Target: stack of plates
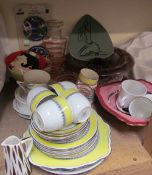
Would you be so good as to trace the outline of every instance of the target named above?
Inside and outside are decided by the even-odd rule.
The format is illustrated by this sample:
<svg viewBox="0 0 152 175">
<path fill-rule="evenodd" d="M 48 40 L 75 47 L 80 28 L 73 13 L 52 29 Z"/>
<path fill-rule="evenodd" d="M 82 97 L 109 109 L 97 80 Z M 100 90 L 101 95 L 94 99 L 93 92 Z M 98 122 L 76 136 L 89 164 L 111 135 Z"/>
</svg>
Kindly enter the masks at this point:
<svg viewBox="0 0 152 175">
<path fill-rule="evenodd" d="M 69 143 L 77 140 L 84 136 L 88 131 L 88 130 L 90 126 L 90 122 L 88 119 L 86 122 L 79 124 L 73 124 L 61 130 L 56 131 L 52 132 L 46 132 L 39 130 L 39 129 L 34 122 L 31 122 L 30 131 L 31 133 L 34 132 L 40 137 L 45 140 L 50 141 L 56 143 Z"/>
<path fill-rule="evenodd" d="M 18 113 L 20 117 L 28 119 L 31 119 L 32 112 L 30 110 L 27 104 L 26 100 L 27 94 L 22 88 L 18 87 L 17 88 L 15 91 L 15 97 L 13 101 L 13 106 L 14 110 Z"/>
<path fill-rule="evenodd" d="M 40 131 L 39 133 L 37 129 L 36 133 L 30 126 L 29 130 L 30 136 L 33 138 L 34 144 L 37 148 L 46 154 L 51 157 L 63 159 L 70 159 L 77 158 L 83 156 L 92 150 L 93 150 L 96 145 L 98 141 L 98 140 L 97 119 L 95 117 L 91 116 L 89 120 L 90 125 L 89 123 L 88 125 L 88 121 L 82 125 L 81 123 L 78 131 L 77 126 L 75 126 L 72 127 L 75 132 L 67 134 L 67 135 L 61 134 L 63 135 L 56 135 L 57 133 L 46 135 L 41 133 L 41 137 L 40 135 Z M 76 141 L 73 141 L 73 137 L 74 139 Z M 77 127 L 75 130 L 74 128 L 76 127 Z M 47 141 L 50 140 L 52 141 Z"/>
<path fill-rule="evenodd" d="M 72 125 L 65 129 L 48 133 L 40 131 L 34 123 L 32 122 L 28 130 L 24 135 L 25 137 L 29 136 L 33 138 L 34 144 L 33 148 L 30 154 L 29 159 L 32 164 L 37 166 L 46 171 L 57 174 L 76 174 L 88 171 L 100 164 L 110 153 L 111 149 L 110 128 L 101 118 L 94 110 L 86 122 L 82 124 Z M 77 139 L 72 140 L 75 136 Z"/>
</svg>

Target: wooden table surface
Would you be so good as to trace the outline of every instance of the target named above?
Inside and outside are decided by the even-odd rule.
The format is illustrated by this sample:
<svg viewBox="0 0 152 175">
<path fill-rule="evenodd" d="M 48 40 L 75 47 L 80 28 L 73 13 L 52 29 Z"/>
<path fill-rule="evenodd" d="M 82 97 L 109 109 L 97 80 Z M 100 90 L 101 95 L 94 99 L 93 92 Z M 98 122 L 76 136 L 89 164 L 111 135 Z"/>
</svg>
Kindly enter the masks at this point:
<svg viewBox="0 0 152 175">
<path fill-rule="evenodd" d="M 152 158 L 144 148 L 141 143 L 141 141 L 137 134 L 139 130 L 140 133 L 141 127 L 134 127 L 128 126 L 123 123 L 119 121 L 113 116 L 108 113 L 102 108 L 96 99 L 95 106 L 97 111 L 110 126 L 111 127 L 112 151 L 110 155 L 104 160 L 102 164 L 101 164 L 94 169 L 88 172 L 83 173 L 89 175 L 152 175 Z M 22 138 L 22 135 L 29 125 L 30 121 L 19 117 L 12 107 L 12 103 L 14 96 L 14 91 L 17 86 L 7 83 L 3 89 L 2 93 L 0 95 L 0 143 L 7 137 L 11 135 L 15 135 Z M 31 175 L 46 175 L 51 174 L 44 171 L 36 167 L 32 166 L 32 171 Z M 4 162 L 2 150 L 2 147 L 0 147 L 0 175 L 4 175 Z"/>
</svg>

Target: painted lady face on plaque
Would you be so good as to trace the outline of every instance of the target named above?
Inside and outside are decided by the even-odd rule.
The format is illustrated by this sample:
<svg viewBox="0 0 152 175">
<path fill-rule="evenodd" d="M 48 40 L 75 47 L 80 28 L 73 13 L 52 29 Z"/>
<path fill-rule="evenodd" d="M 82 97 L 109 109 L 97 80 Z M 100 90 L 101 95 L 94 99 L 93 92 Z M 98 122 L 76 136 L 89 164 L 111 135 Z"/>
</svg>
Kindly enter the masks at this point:
<svg viewBox="0 0 152 175">
<path fill-rule="evenodd" d="M 14 71 L 19 72 L 23 72 L 23 73 L 28 71 L 32 69 L 38 69 L 39 67 L 39 61 L 36 56 L 31 54 L 25 53 L 22 54 L 16 57 L 16 59 L 12 61 L 9 65 L 9 68 Z"/>
</svg>

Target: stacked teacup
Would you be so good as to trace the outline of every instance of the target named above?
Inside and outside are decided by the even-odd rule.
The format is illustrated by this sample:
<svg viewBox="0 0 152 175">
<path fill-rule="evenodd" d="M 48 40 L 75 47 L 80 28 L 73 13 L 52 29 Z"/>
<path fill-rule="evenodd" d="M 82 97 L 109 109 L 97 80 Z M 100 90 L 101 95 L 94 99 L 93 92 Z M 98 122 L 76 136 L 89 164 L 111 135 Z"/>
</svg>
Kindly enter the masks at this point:
<svg viewBox="0 0 152 175">
<path fill-rule="evenodd" d="M 33 122 L 37 125 L 40 130 L 45 131 L 52 131 L 61 129 L 73 123 L 81 123 L 86 121 L 90 115 L 91 111 L 91 106 L 87 98 L 79 92 L 75 84 L 71 82 L 65 81 L 61 82 L 60 82 L 50 85 L 49 88 L 42 87 L 38 87 L 34 88 L 30 91 L 29 92 L 27 98 L 27 103 L 31 110 L 33 114 Z"/>
</svg>

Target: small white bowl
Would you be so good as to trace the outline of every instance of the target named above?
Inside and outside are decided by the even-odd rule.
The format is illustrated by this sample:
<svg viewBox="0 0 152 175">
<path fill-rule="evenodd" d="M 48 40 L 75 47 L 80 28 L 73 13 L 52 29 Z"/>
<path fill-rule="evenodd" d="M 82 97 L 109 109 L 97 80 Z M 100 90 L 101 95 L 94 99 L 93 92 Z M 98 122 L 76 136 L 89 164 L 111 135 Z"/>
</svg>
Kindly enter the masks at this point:
<svg viewBox="0 0 152 175">
<path fill-rule="evenodd" d="M 132 117 L 135 117 L 141 119 L 147 119 L 151 117 L 152 115 L 152 101 L 146 97 L 138 97 L 136 98 L 132 101 L 131 102 L 129 105 L 129 112 Z"/>
</svg>

